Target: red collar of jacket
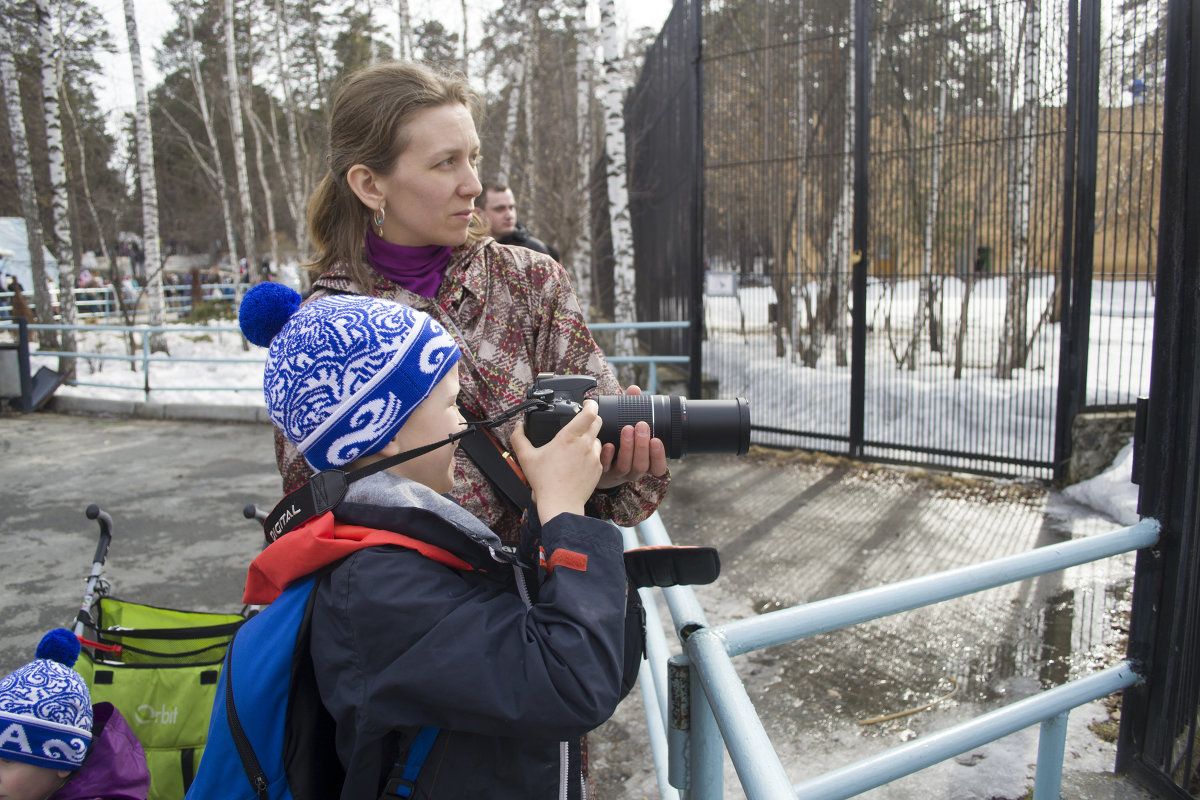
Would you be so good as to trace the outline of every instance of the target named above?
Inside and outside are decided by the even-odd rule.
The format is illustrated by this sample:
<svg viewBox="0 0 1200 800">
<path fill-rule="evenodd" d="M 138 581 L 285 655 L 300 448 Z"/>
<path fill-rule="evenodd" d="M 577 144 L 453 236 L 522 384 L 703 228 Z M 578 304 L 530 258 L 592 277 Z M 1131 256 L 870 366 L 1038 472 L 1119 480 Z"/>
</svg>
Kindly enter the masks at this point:
<svg viewBox="0 0 1200 800">
<path fill-rule="evenodd" d="M 262 551 L 252 562 L 248 570 L 243 602 L 249 604 L 267 604 L 277 598 L 290 583 L 365 548 L 382 545 L 394 545 L 412 549 L 437 562 L 456 569 L 469 571 L 473 568 L 465 561 L 440 547 L 399 533 L 360 526 L 337 523 L 332 512 L 326 512 L 285 535 Z"/>
</svg>

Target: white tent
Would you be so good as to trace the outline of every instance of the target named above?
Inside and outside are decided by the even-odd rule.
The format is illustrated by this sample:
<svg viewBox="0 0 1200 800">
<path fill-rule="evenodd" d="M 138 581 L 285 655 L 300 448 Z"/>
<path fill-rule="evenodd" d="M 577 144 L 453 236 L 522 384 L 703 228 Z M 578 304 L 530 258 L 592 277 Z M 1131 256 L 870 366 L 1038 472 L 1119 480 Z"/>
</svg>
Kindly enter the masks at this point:
<svg viewBox="0 0 1200 800">
<path fill-rule="evenodd" d="M 32 274 L 25 221 L 23 217 L 0 217 L 0 254 L 0 272 L 6 275 L 16 275 L 27 296 L 32 296 L 34 284 Z M 57 289 L 59 277 L 57 260 L 43 247 L 47 276 Z M 8 278 L 4 277 L 0 291 L 7 291 Z M 7 255 L 10 250 L 12 255 Z"/>
</svg>

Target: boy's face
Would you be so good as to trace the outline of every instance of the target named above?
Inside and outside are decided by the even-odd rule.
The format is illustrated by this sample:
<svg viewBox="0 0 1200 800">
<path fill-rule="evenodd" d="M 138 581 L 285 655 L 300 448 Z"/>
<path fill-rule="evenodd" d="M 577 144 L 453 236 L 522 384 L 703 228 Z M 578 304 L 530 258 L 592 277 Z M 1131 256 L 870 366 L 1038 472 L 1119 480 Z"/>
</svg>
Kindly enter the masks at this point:
<svg viewBox="0 0 1200 800">
<path fill-rule="evenodd" d="M 462 431 L 465 421 L 457 406 L 459 388 L 458 367 L 457 363 L 434 388 L 426 399 L 414 410 L 395 437 L 381 455 L 399 453 L 445 439 L 450 435 Z M 421 483 L 440 493 L 449 492 L 453 486 L 454 474 L 454 455 L 457 447 L 456 443 L 436 449 L 429 453 L 391 468 L 392 473 Z"/>
<path fill-rule="evenodd" d="M 11 761 L 0 758 L 0 800 L 43 800 L 60 787 L 70 772 L 66 770 L 57 770 L 46 767 L 40 767 L 17 761 Z"/>
</svg>

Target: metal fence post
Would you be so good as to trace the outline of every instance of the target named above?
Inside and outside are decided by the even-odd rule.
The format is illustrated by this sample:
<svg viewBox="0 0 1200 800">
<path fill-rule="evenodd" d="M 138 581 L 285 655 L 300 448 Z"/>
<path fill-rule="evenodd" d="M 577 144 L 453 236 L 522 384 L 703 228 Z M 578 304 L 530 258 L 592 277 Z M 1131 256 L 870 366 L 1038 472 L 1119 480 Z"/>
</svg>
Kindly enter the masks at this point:
<svg viewBox="0 0 1200 800">
<path fill-rule="evenodd" d="M 714 713 L 702 686 L 697 670 L 692 667 L 689 677 L 689 749 L 688 772 L 691 791 L 688 796 L 690 800 L 723 800 L 724 763 L 724 747 L 722 737 Z"/>
<path fill-rule="evenodd" d="M 148 328 L 143 330 L 142 348 L 144 399 L 149 402 L 150 386 L 149 380 L 150 356 L 150 333 Z"/>
<path fill-rule="evenodd" d="M 869 189 L 871 59 L 870 54 L 871 28 L 870 0 L 854 0 L 854 36 L 855 82 L 854 97 L 855 113 L 853 154 L 854 168 L 852 222 L 853 255 L 851 261 L 851 287 L 853 306 L 851 341 L 851 389 L 849 427 L 849 456 L 862 457 L 865 437 L 865 421 L 867 318 L 868 233 L 870 220 Z"/>
<path fill-rule="evenodd" d="M 1062 772 L 1066 741 L 1069 712 L 1064 712 L 1043 722 L 1040 727 L 1039 743 L 1033 800 L 1060 800 Z"/>
<path fill-rule="evenodd" d="M 18 367 L 21 397 L 21 413 L 32 413 L 32 379 L 29 343 L 28 320 L 22 316 L 16 319 L 18 327 Z"/>
</svg>

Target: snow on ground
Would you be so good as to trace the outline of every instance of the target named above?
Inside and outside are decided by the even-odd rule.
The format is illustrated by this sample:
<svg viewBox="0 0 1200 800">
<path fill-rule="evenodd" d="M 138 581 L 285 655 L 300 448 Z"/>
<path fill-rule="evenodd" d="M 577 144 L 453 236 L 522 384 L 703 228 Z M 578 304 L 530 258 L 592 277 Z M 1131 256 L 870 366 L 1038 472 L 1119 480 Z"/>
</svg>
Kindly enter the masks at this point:
<svg viewBox="0 0 1200 800">
<path fill-rule="evenodd" d="M 1065 488 L 1062 495 L 1075 502 L 1103 513 L 1123 525 L 1133 525 L 1140 519 L 1137 511 L 1138 487 L 1131 482 L 1133 459 L 1133 448 L 1132 441 L 1121 449 L 1105 472 L 1095 477 Z"/>
</svg>

